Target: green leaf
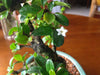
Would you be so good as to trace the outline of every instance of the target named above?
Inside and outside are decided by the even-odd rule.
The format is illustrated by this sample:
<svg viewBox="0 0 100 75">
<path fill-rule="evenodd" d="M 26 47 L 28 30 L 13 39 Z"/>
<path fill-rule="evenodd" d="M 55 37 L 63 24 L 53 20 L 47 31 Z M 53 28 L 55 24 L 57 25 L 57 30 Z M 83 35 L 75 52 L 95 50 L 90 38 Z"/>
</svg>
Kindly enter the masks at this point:
<svg viewBox="0 0 100 75">
<path fill-rule="evenodd" d="M 2 0 L 2 1 L 4 4 L 6 8 L 10 8 L 12 3 L 12 0 Z"/>
<path fill-rule="evenodd" d="M 56 16 L 56 20 L 61 24 L 67 26 L 69 25 L 69 20 L 66 18 L 67 17 L 61 14 L 57 13 L 55 14 Z"/>
<path fill-rule="evenodd" d="M 37 15 L 38 20 L 40 20 L 43 14 L 44 10 L 42 9 Z"/>
<path fill-rule="evenodd" d="M 42 4 L 41 5 L 41 0 L 32 0 L 32 5 L 36 5 L 41 6 Z"/>
<path fill-rule="evenodd" d="M 50 59 L 49 58 L 46 62 L 46 69 L 48 73 L 50 70 L 54 70 L 54 65 L 52 60 Z"/>
<path fill-rule="evenodd" d="M 16 54 L 15 56 L 14 54 L 14 59 L 17 61 L 23 61 L 22 56 L 20 54 Z"/>
<path fill-rule="evenodd" d="M 12 49 L 12 52 L 15 52 L 20 49 L 20 46 L 14 43 L 13 42 L 10 46 L 10 49 Z"/>
<path fill-rule="evenodd" d="M 28 25 L 22 25 L 22 29 L 24 34 L 27 35 L 29 35 L 30 31 L 30 29 Z"/>
<path fill-rule="evenodd" d="M 8 71 L 7 75 L 11 75 L 14 71 L 15 70 L 11 69 L 11 67 L 8 67 L 7 70 Z"/>
<path fill-rule="evenodd" d="M 54 6 L 54 1 L 52 1 L 48 4 L 48 8 L 51 12 Z"/>
<path fill-rule="evenodd" d="M 22 57 L 23 60 L 25 60 L 25 56 L 29 53 L 27 51 Z"/>
<path fill-rule="evenodd" d="M 56 75 L 54 70 L 51 69 L 49 72 L 49 75 Z"/>
<path fill-rule="evenodd" d="M 46 59 L 39 55 L 36 57 L 35 56 L 35 60 L 38 65 L 44 69 L 45 69 L 45 67 Z"/>
<path fill-rule="evenodd" d="M 14 27 L 10 29 L 8 33 L 8 35 L 13 35 L 13 31 L 14 32 L 18 31 L 18 28 L 16 27 Z"/>
<path fill-rule="evenodd" d="M 38 66 L 33 66 L 29 68 L 27 72 L 29 74 L 36 73 L 40 73 L 40 69 L 42 69 Z"/>
<path fill-rule="evenodd" d="M 44 21 L 45 21 L 49 24 L 53 23 L 55 20 L 55 16 L 52 14 L 47 12 L 47 14 L 46 12 L 43 16 Z"/>
<path fill-rule="evenodd" d="M 60 35 L 59 36 L 56 30 L 53 31 L 53 37 L 52 35 L 54 45 L 58 47 L 62 45 L 63 45 L 64 41 L 64 36 Z"/>
<path fill-rule="evenodd" d="M 56 75 L 69 75 L 69 72 L 65 69 L 67 68 L 61 68 L 57 73 Z"/>
<path fill-rule="evenodd" d="M 0 19 L 2 19 L 7 18 L 8 14 L 8 10 L 1 12 L 0 15 Z"/>
<path fill-rule="evenodd" d="M 32 33 L 34 36 L 39 36 L 50 35 L 52 32 L 52 28 L 49 26 L 43 26 L 39 27 L 39 28 L 34 30 Z"/>
<path fill-rule="evenodd" d="M 28 37 L 24 35 L 20 32 L 19 32 L 15 38 L 15 41 L 18 43 L 23 44 L 27 44 L 28 40 Z"/>
<path fill-rule="evenodd" d="M 66 67 L 65 64 L 61 63 L 57 64 L 59 63 L 55 64 L 55 68 L 56 66 L 55 70 L 56 72 L 59 68 L 63 67 Z"/>
<path fill-rule="evenodd" d="M 31 5 L 27 4 L 23 6 L 19 11 L 22 16 L 26 17 L 32 17 L 33 14 L 34 17 L 37 13 L 38 12 L 42 9 L 38 6 L 36 5 L 29 6 Z M 31 15 L 31 16 L 30 16 L 30 15 Z"/>
<path fill-rule="evenodd" d="M 69 8 L 70 8 L 70 4 L 64 2 L 54 1 L 54 5 L 57 6 L 65 6 Z"/>
<path fill-rule="evenodd" d="M 45 5 L 47 2 L 47 0 L 41 0 L 43 6 L 45 6 Z"/>
</svg>

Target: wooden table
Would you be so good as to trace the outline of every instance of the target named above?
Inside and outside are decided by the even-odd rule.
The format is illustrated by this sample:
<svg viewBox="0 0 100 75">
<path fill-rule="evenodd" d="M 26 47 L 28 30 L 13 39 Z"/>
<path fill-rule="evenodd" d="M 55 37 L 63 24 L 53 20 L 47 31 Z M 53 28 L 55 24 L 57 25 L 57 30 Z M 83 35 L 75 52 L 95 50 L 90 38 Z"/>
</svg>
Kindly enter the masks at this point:
<svg viewBox="0 0 100 75">
<path fill-rule="evenodd" d="M 100 75 L 100 19 L 90 18 L 81 16 L 73 15 L 65 15 L 68 17 L 70 25 L 67 27 L 65 28 L 67 28 L 69 32 L 67 33 L 67 37 L 65 37 L 65 40 L 64 45 L 58 48 L 57 49 L 67 53 L 71 55 L 73 57 L 78 61 L 85 71 L 87 75 Z M 7 71 L 6 70 L 9 63 L 8 64 L 10 57 L 11 59 L 12 54 L 11 53 L 11 49 L 10 51 L 9 46 L 11 42 L 6 40 L 4 40 L 3 34 L 1 30 L 0 31 L 0 75 L 6 75 Z M 33 51 L 32 49 L 24 48 L 25 49 L 18 51 L 20 52 L 17 52 L 22 54 L 26 52 L 24 51 L 29 51 L 29 53 L 32 53 Z"/>
</svg>

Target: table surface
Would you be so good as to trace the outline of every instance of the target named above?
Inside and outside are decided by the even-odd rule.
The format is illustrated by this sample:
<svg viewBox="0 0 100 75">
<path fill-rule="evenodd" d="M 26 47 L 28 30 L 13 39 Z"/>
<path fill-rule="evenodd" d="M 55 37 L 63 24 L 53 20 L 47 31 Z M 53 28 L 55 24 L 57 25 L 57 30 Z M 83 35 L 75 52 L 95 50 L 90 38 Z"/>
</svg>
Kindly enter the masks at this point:
<svg viewBox="0 0 100 75">
<path fill-rule="evenodd" d="M 78 61 L 85 71 L 87 75 L 100 75 L 100 19 L 98 19 L 86 17 L 74 15 L 66 15 L 69 20 L 69 26 L 65 27 L 67 28 L 69 32 L 67 33 L 67 37 L 65 37 L 65 40 L 64 45 L 56 49 L 59 50 L 60 50 L 67 53 L 73 57 Z M 6 75 L 7 71 L 6 70 L 9 64 L 9 61 L 13 54 L 12 54 L 10 49 L 9 46 L 11 42 L 7 40 L 4 39 L 3 34 L 1 29 L 0 31 L 0 75 Z M 32 53 L 33 51 L 32 49 L 26 48 L 22 48 L 24 49 L 17 52 L 22 54 L 26 52 L 24 51 L 29 51 L 27 52 Z"/>
</svg>

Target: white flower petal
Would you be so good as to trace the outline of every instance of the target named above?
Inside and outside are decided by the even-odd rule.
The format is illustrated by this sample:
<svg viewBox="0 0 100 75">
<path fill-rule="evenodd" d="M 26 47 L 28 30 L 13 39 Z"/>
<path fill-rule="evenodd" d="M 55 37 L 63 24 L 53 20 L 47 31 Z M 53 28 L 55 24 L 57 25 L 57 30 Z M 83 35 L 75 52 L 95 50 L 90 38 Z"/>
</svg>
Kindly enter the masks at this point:
<svg viewBox="0 0 100 75">
<path fill-rule="evenodd" d="M 66 36 L 66 32 L 67 32 L 69 31 L 62 26 L 60 29 L 56 29 L 56 30 L 58 33 L 58 35 L 61 35 L 65 37 Z"/>
</svg>

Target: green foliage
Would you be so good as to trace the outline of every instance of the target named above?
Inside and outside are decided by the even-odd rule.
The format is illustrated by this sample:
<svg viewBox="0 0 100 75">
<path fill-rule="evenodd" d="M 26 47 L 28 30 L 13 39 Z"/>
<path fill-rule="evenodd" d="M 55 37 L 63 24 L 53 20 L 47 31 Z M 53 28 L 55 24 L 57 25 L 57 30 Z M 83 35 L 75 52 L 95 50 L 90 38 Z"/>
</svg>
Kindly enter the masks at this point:
<svg viewBox="0 0 100 75">
<path fill-rule="evenodd" d="M 36 29 L 32 32 L 32 35 L 36 36 L 40 36 L 49 35 L 52 33 L 52 28 L 49 26 L 42 26 Z"/>
<path fill-rule="evenodd" d="M 14 70 L 10 67 L 8 67 L 7 70 L 8 71 L 7 75 L 11 75 L 12 74 Z"/>
<path fill-rule="evenodd" d="M 39 66 L 34 66 L 30 67 L 27 71 L 28 74 L 36 73 L 40 73 L 41 69 Z"/>
<path fill-rule="evenodd" d="M 37 15 L 37 19 L 40 20 L 42 18 L 44 10 L 42 9 Z"/>
<path fill-rule="evenodd" d="M 44 21 L 45 21 L 49 24 L 53 23 L 55 20 L 55 16 L 53 14 L 49 13 L 45 13 L 43 16 Z"/>
<path fill-rule="evenodd" d="M 50 10 L 51 12 L 54 6 L 54 2 L 52 0 L 48 5 L 49 12 Z"/>
<path fill-rule="evenodd" d="M 13 42 L 10 46 L 10 50 L 11 48 L 12 52 L 15 52 L 19 50 L 20 48 L 20 46 L 14 43 Z"/>
<path fill-rule="evenodd" d="M 47 2 L 47 0 L 41 0 L 42 4 L 42 6 L 46 6 L 45 5 Z"/>
<path fill-rule="evenodd" d="M 10 11 L 6 10 L 2 12 L 0 12 L 0 19 L 2 19 L 7 18 L 8 14 L 8 12 Z"/>
<path fill-rule="evenodd" d="M 15 56 L 14 54 L 14 59 L 17 61 L 23 61 L 22 56 L 20 54 L 16 54 Z"/>
<path fill-rule="evenodd" d="M 9 9 L 11 7 L 12 1 L 13 0 L 2 0 L 2 2 L 3 2 L 5 7 Z"/>
<path fill-rule="evenodd" d="M 49 69 L 49 75 L 56 75 L 55 71 L 51 69 L 50 71 Z"/>
<path fill-rule="evenodd" d="M 62 45 L 63 45 L 64 41 L 64 36 L 60 35 L 59 36 L 56 30 L 53 30 L 53 35 L 52 36 L 54 45 L 58 47 Z"/>
<path fill-rule="evenodd" d="M 65 68 L 61 68 L 57 73 L 56 75 L 69 75 L 69 73 Z"/>
<path fill-rule="evenodd" d="M 15 41 L 18 43 L 23 44 L 27 44 L 28 40 L 28 37 L 24 35 L 20 32 L 19 32 L 15 38 Z"/>
<path fill-rule="evenodd" d="M 65 6 L 69 8 L 70 8 L 70 4 L 64 2 L 54 1 L 54 5 L 57 6 Z"/>
<path fill-rule="evenodd" d="M 37 12 L 39 12 L 41 9 L 39 6 L 35 5 L 30 6 L 29 4 L 25 4 L 19 11 L 21 15 L 25 17 L 29 17 L 36 16 Z"/>
<path fill-rule="evenodd" d="M 13 35 L 14 32 L 18 31 L 18 27 L 14 27 L 10 29 L 8 35 Z"/>
<path fill-rule="evenodd" d="M 32 5 L 36 5 L 41 6 L 42 5 L 41 0 L 32 0 Z"/>
<path fill-rule="evenodd" d="M 52 37 L 48 35 L 49 36 L 44 36 L 42 39 L 42 41 L 48 45 L 48 47 L 51 43 L 52 46 L 53 42 Z"/>
<path fill-rule="evenodd" d="M 58 13 L 54 14 L 56 15 L 56 20 L 61 24 L 67 26 L 69 25 L 69 20 L 63 15 Z"/>
<path fill-rule="evenodd" d="M 64 41 L 64 37 L 62 35 L 58 35 L 58 32 L 55 30 L 61 27 L 61 25 L 68 26 L 69 22 L 67 18 L 63 15 L 62 14 L 65 9 L 64 8 L 64 7 L 61 9 L 61 13 L 57 13 L 51 14 L 53 7 L 58 6 L 63 6 L 70 8 L 70 5 L 67 3 L 56 1 L 51 1 L 50 3 L 46 2 L 49 0 L 32 0 L 32 3 L 30 4 L 27 3 L 28 0 L 2 0 L 3 3 L 6 8 L 7 8 L 6 11 L 1 12 L 0 15 L 0 19 L 8 18 L 7 17 L 9 12 L 12 13 L 12 11 L 17 9 L 19 12 L 21 16 L 21 20 L 25 22 L 21 23 L 15 27 L 11 28 L 9 32 L 9 35 L 12 35 L 15 31 L 16 33 L 15 39 L 14 39 L 16 43 L 12 43 L 10 46 L 10 49 L 12 49 L 12 52 L 16 52 L 17 51 L 23 47 L 28 45 L 32 45 L 28 47 L 35 47 L 33 46 L 34 40 L 34 36 L 41 36 L 45 37 L 43 39 L 44 43 L 48 45 L 49 46 L 50 44 L 55 46 L 58 47 L 62 45 L 63 45 Z M 22 57 L 20 54 L 15 54 L 11 60 L 10 61 L 8 69 L 8 75 L 10 75 L 14 70 L 14 65 L 21 62 L 21 63 L 25 64 L 23 66 L 26 68 L 23 74 L 24 75 L 27 73 L 33 75 L 67 75 L 69 74 L 67 70 L 66 70 L 64 65 L 60 63 L 60 64 L 58 63 L 55 65 L 56 62 L 52 61 L 48 56 L 45 56 L 43 57 L 34 52 L 35 66 L 31 65 L 32 66 L 28 67 L 28 64 L 25 58 L 27 54 L 26 52 Z M 24 7 L 23 5 L 20 9 L 20 3 L 24 3 Z M 41 49 L 40 51 L 36 50 L 38 51 L 36 52 L 41 52 Z M 15 60 L 16 60 L 16 62 L 12 62 Z M 0 4 L 1 7 L 3 5 L 1 4 Z M 19 46 L 22 45 L 23 43 L 23 46 Z M 14 3 L 14 4 L 11 3 L 15 2 Z M 32 28 L 33 30 L 30 29 Z M 12 7 L 13 6 L 15 7 Z M 46 58 L 47 57 L 49 58 Z"/>
<path fill-rule="evenodd" d="M 46 59 L 39 55 L 36 57 L 35 56 L 35 60 L 37 64 L 45 70 L 46 68 L 45 67 Z"/>
<path fill-rule="evenodd" d="M 28 25 L 24 25 L 23 23 L 22 28 L 24 36 L 25 35 L 29 35 L 30 31 L 30 29 Z"/>
<path fill-rule="evenodd" d="M 46 70 L 47 72 L 51 71 L 51 73 L 53 69 L 54 71 L 54 65 L 52 60 L 50 59 L 49 58 L 46 62 Z"/>
</svg>

